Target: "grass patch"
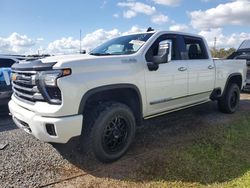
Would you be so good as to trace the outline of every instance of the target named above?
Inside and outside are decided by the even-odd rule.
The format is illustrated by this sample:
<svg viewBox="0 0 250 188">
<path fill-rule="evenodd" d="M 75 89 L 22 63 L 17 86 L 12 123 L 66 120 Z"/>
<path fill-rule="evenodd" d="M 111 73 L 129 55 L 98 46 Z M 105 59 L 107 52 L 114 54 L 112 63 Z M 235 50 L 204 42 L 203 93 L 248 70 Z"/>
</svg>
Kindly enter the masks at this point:
<svg viewBox="0 0 250 188">
<path fill-rule="evenodd" d="M 142 164 L 136 173 L 136 179 L 145 182 L 155 182 L 157 187 L 171 186 L 176 187 L 210 186 L 215 187 L 250 187 L 250 117 L 244 117 L 230 124 L 220 125 L 212 125 L 204 130 L 188 143 L 176 145 L 167 146 L 164 152 L 153 158 L 142 163 Z"/>
</svg>

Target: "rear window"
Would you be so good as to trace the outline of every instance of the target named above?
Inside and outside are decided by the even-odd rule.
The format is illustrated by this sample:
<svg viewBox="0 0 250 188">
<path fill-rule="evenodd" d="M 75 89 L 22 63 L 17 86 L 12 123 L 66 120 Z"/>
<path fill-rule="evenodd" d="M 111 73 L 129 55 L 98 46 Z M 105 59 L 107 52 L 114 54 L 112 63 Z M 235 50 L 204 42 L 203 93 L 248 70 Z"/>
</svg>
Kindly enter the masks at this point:
<svg viewBox="0 0 250 188">
<path fill-rule="evenodd" d="M 0 68 L 7 67 L 11 67 L 15 62 L 15 61 L 11 59 L 1 58 L 0 59 Z"/>
<path fill-rule="evenodd" d="M 185 37 L 184 39 L 186 50 L 187 50 L 189 59 L 208 59 L 208 56 L 205 45 L 202 39 L 193 37 Z"/>
</svg>

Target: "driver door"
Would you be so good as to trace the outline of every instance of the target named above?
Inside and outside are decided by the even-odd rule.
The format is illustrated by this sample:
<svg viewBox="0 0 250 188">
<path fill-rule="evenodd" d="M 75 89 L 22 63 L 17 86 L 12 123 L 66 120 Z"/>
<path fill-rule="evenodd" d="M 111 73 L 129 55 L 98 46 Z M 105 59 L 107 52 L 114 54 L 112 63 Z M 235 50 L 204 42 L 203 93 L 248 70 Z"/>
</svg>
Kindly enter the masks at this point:
<svg viewBox="0 0 250 188">
<path fill-rule="evenodd" d="M 185 105 L 189 102 L 186 98 L 188 94 L 188 73 L 187 68 L 188 66 L 186 61 L 181 60 L 180 51 L 178 48 L 178 40 L 177 36 L 167 34 L 165 35 L 161 35 L 153 44 L 149 49 L 145 56 L 146 62 L 144 63 L 152 62 L 152 56 L 156 55 L 158 49 L 159 43 L 166 40 L 170 40 L 172 43 L 171 55 L 171 59 L 168 63 L 160 64 L 158 70 L 154 71 L 150 71 L 146 66 L 145 75 L 147 103 L 148 108 L 146 116 L 156 115 L 156 114 L 171 110 Z"/>
</svg>

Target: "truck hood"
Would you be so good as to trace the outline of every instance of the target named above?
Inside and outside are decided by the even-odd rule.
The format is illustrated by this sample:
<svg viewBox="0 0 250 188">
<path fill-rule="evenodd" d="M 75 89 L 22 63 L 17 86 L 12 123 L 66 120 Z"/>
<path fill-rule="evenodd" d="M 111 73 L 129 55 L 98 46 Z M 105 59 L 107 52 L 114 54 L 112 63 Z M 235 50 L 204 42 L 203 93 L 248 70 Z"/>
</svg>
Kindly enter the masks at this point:
<svg viewBox="0 0 250 188">
<path fill-rule="evenodd" d="M 99 59 L 103 59 L 106 57 L 100 56 L 95 56 L 87 54 L 76 54 L 72 55 L 64 55 L 47 57 L 42 59 L 33 60 L 23 61 L 19 61 L 19 62 L 12 65 L 12 70 L 31 71 L 38 71 L 51 70 L 54 65 L 61 66 L 64 64 L 70 64 L 71 62 L 75 62 L 79 61 L 84 62 L 88 62 L 85 60 L 94 60 Z"/>
<path fill-rule="evenodd" d="M 73 54 L 71 55 L 65 55 L 53 56 L 47 57 L 43 59 L 41 59 L 42 63 L 61 62 L 78 61 L 85 60 L 96 59 L 101 57 L 101 56 L 95 56 L 87 54 Z M 103 58 L 103 55 L 102 57 Z"/>
<path fill-rule="evenodd" d="M 128 55 L 110 56 L 97 56 L 86 54 L 75 54 L 73 55 L 67 55 L 53 56 L 42 59 L 35 60 L 29 61 L 20 61 L 19 63 L 15 63 L 12 67 L 13 70 L 32 71 L 39 71 L 50 70 L 54 67 L 55 68 L 65 67 L 70 68 L 75 68 L 79 67 L 79 62 L 86 65 L 89 64 L 93 66 L 96 63 L 101 63 L 99 62 L 106 63 L 110 63 L 115 62 L 117 63 L 119 61 L 125 63 L 136 63 L 137 61 L 135 57 L 135 56 Z"/>
</svg>

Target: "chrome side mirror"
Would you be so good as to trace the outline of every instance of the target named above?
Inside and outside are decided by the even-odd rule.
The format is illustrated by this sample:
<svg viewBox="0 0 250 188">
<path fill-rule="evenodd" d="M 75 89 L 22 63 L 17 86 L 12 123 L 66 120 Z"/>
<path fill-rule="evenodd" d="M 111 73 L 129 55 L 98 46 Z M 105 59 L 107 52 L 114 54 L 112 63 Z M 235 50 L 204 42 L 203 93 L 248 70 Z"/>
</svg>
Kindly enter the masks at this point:
<svg viewBox="0 0 250 188">
<path fill-rule="evenodd" d="M 172 45 L 172 41 L 170 40 L 164 40 L 159 43 L 157 55 L 155 56 L 153 56 L 153 62 L 157 64 L 161 64 L 170 62 L 171 60 Z"/>
</svg>

